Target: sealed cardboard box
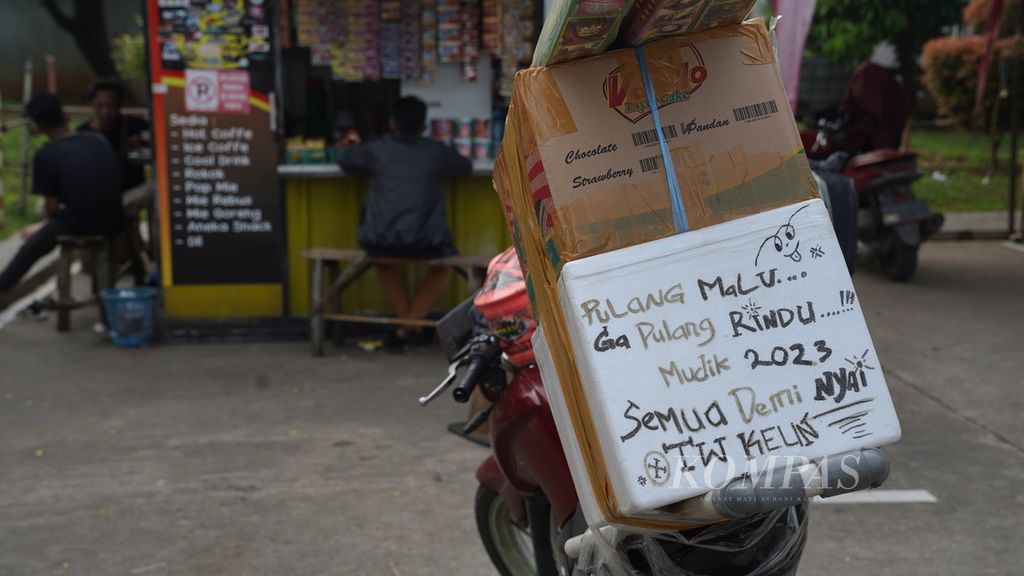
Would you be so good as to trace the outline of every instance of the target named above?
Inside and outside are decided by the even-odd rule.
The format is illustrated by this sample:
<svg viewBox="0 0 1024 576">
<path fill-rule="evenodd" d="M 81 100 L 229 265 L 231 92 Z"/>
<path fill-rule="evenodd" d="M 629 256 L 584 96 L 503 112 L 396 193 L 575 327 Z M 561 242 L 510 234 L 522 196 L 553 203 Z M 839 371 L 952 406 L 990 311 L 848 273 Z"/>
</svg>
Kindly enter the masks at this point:
<svg viewBox="0 0 1024 576">
<path fill-rule="evenodd" d="M 666 159 L 679 186 L 679 207 L 685 211 L 686 229 L 697 229 L 817 196 L 764 23 L 757 19 L 744 24 L 656 42 L 637 49 L 618 50 L 558 65 L 521 71 L 517 76 L 502 150 L 505 166 L 520 182 L 515 186 L 500 174 L 495 183 L 509 204 L 517 193 L 528 204 L 555 269 L 565 262 L 683 232 L 674 223 L 673 200 L 666 172 Z"/>
</svg>

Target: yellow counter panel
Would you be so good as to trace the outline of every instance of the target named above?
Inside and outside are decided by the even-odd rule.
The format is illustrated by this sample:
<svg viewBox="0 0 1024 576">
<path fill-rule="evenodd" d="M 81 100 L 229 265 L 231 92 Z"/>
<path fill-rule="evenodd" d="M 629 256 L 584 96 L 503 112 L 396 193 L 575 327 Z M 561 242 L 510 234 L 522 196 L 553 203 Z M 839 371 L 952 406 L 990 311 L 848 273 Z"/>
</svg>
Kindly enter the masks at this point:
<svg viewBox="0 0 1024 576">
<path fill-rule="evenodd" d="M 302 251 L 312 247 L 359 248 L 356 239 L 362 202 L 366 189 L 366 179 L 337 176 L 320 176 L 284 174 L 288 270 L 287 309 L 292 316 L 308 315 L 310 308 L 310 288 L 311 266 L 301 255 Z M 487 174 L 454 180 L 448 187 L 446 199 L 449 222 L 455 244 L 461 254 L 491 257 L 512 244 L 500 205 L 492 186 L 491 177 Z M 354 286 L 346 290 L 342 304 L 344 312 L 387 312 L 391 309 L 373 272 L 365 274 Z M 447 309 L 459 302 L 467 295 L 465 281 L 456 276 L 445 297 L 438 304 Z M 410 285 L 422 274 L 422 270 L 409 270 Z"/>
</svg>

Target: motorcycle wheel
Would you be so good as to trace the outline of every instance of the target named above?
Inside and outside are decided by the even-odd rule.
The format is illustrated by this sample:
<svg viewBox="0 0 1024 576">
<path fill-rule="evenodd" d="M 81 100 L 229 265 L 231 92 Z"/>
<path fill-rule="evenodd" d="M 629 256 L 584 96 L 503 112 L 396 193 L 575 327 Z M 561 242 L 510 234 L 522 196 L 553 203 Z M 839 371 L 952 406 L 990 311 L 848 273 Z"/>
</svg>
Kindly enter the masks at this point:
<svg viewBox="0 0 1024 576">
<path fill-rule="evenodd" d="M 909 245 L 903 242 L 898 238 L 893 238 L 886 249 L 879 256 L 879 260 L 883 273 L 892 280 L 900 282 L 907 281 L 915 274 L 919 245 Z"/>
<path fill-rule="evenodd" d="M 516 524 L 512 517 L 507 503 L 493 490 L 481 484 L 478 489 L 475 500 L 475 513 L 478 530 L 486 550 L 494 565 L 502 576 L 532 576 L 537 574 L 536 565 L 530 531 Z"/>
</svg>

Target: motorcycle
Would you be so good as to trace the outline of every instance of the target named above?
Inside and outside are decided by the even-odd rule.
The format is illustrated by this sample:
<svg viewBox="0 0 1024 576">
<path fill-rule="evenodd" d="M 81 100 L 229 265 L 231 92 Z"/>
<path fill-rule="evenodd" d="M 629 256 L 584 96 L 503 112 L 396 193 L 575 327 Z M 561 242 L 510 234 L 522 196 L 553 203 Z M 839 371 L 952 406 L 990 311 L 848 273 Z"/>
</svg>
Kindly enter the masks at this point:
<svg viewBox="0 0 1024 576">
<path fill-rule="evenodd" d="M 628 566 L 612 569 L 594 552 L 594 539 L 607 537 L 605 528 L 592 533 L 583 515 L 530 341 L 536 326 L 530 312 L 524 279 L 514 250 L 510 248 L 492 261 L 482 290 L 443 317 L 436 328 L 450 363 L 446 378 L 430 393 L 418 400 L 423 407 L 441 395 L 456 381 L 461 367 L 464 374 L 452 393 L 455 402 L 466 403 L 477 394 L 487 405 L 457 432 L 465 438 L 487 423 L 490 453 L 475 472 L 479 485 L 475 500 L 476 523 L 482 541 L 495 567 L 502 576 L 592 574 L 794 574 L 807 538 L 808 494 L 830 495 L 865 487 L 819 486 L 819 491 L 786 491 L 787 501 L 769 485 L 760 490 L 744 486 L 749 501 L 758 503 L 738 513 L 723 513 L 718 524 L 652 537 L 614 531 L 608 540 Z M 864 469 L 864 480 L 872 485 L 881 484 L 888 472 L 888 463 L 879 451 L 880 458 L 870 460 L 871 470 Z M 739 489 L 732 484 L 722 490 Z"/>
<path fill-rule="evenodd" d="M 944 222 L 943 215 L 931 212 L 926 200 L 914 196 L 910 186 L 921 176 L 916 167 L 916 154 L 890 149 L 864 151 L 864 138 L 842 118 L 832 119 L 825 117 L 819 119 L 817 131 L 801 130 L 801 137 L 813 170 L 827 181 L 827 188 L 852 186 L 857 196 L 857 238 L 877 259 L 884 274 L 894 281 L 908 281 L 916 271 L 920 244 L 939 230 Z"/>
</svg>

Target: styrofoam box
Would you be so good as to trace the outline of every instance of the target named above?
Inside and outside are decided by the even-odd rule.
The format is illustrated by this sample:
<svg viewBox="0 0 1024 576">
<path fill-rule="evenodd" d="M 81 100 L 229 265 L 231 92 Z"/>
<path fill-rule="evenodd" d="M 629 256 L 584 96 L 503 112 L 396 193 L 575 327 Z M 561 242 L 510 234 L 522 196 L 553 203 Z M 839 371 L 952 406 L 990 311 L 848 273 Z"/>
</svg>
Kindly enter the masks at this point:
<svg viewBox="0 0 1024 576">
<path fill-rule="evenodd" d="M 645 512 L 701 494 L 747 472 L 784 465 L 791 456 L 815 459 L 860 448 L 885 445 L 900 439 L 900 427 L 855 291 L 823 203 L 816 199 L 707 228 L 571 262 L 560 271 L 559 292 L 577 365 L 620 510 L 628 515 Z M 568 414 L 564 409 L 554 411 L 565 444 Z M 537 357 L 547 382 L 553 373 L 543 354 Z M 577 462 L 575 479 L 579 488 L 582 462 Z"/>
</svg>

